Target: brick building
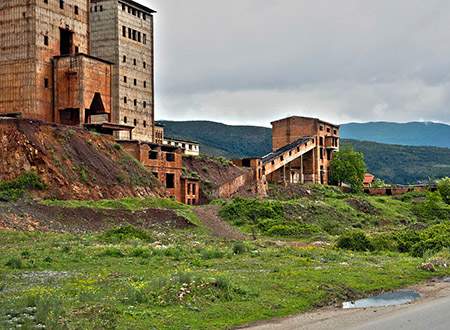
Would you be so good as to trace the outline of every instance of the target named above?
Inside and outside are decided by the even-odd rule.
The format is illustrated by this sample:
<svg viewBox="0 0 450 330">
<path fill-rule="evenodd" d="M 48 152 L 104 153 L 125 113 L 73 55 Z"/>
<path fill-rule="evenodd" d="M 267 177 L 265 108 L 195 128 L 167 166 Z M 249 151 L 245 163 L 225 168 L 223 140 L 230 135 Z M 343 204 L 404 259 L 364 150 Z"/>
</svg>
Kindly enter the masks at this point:
<svg viewBox="0 0 450 330">
<path fill-rule="evenodd" d="M 176 147 L 168 145 L 162 145 L 134 140 L 120 140 L 119 142 L 125 150 L 138 160 L 152 172 L 160 181 L 165 187 L 168 194 L 176 199 L 176 200 L 190 205 L 197 204 L 199 200 L 200 188 L 198 179 L 190 178 L 183 173 L 182 150 Z"/>
<path fill-rule="evenodd" d="M 90 11 L 90 46 L 92 55 L 114 62 L 112 80 L 113 116 L 114 122 L 134 126 L 133 138 L 138 140 L 151 142 L 155 142 L 154 111 L 154 66 L 153 29 L 153 15 L 154 11 L 131 0 L 91 0 Z M 119 133 L 117 137 L 121 139 L 126 138 L 126 133 Z"/>
<path fill-rule="evenodd" d="M 314 118 L 294 116 L 272 122 L 272 146 L 273 152 L 262 159 L 266 167 L 266 171 L 278 161 L 282 163 L 286 160 L 290 160 L 280 168 L 272 172 L 268 176 L 268 181 L 306 182 L 327 184 L 329 180 L 330 163 L 334 151 L 339 149 L 339 126 Z"/>
</svg>

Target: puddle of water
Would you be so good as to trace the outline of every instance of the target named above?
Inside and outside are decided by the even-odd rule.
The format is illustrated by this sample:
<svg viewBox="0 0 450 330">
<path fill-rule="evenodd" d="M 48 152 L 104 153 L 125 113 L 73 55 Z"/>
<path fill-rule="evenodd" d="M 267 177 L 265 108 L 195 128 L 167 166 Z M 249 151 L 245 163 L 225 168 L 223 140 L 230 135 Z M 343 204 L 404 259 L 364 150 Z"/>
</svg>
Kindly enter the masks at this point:
<svg viewBox="0 0 450 330">
<path fill-rule="evenodd" d="M 380 307 L 399 305 L 409 303 L 415 301 L 421 297 L 419 293 L 415 291 L 409 290 L 403 290 L 405 291 L 400 291 L 384 293 L 379 295 L 364 299 L 357 300 L 352 302 L 343 302 L 343 309 L 359 308 Z"/>
</svg>

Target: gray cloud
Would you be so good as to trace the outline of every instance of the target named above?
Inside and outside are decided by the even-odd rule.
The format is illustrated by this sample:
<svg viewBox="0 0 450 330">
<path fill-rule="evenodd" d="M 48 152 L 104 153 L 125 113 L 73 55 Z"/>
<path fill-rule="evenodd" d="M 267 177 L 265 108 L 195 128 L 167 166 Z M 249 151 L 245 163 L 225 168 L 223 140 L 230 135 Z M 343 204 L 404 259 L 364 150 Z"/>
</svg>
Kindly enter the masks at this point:
<svg viewBox="0 0 450 330">
<path fill-rule="evenodd" d="M 175 120 L 194 119 L 206 119 L 235 124 L 249 124 L 268 125 L 271 120 L 290 114 L 314 116 L 337 122 L 379 120 L 399 121 L 426 120 L 450 122 L 450 2 L 446 0 L 345 0 L 341 1 L 319 0 L 233 0 L 226 1 L 209 0 L 138 0 L 159 12 L 155 16 L 156 60 L 156 117 Z"/>
</svg>

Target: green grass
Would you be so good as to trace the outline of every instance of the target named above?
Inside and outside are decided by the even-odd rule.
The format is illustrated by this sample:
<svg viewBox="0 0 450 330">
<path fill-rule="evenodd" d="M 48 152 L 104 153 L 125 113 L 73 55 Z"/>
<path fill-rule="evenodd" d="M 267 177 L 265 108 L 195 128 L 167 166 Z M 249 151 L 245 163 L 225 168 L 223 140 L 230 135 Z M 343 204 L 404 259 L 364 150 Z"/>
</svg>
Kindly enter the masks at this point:
<svg viewBox="0 0 450 330">
<path fill-rule="evenodd" d="M 290 315 L 332 302 L 354 298 L 373 292 L 401 287 L 422 281 L 428 278 L 446 274 L 441 267 L 434 274 L 417 268 L 425 260 L 398 253 L 378 253 L 342 251 L 331 248 L 301 248 L 277 247 L 263 240 L 242 243 L 226 242 L 214 239 L 196 230 L 156 232 L 129 229 L 103 233 L 77 235 L 31 232 L 31 233 L 1 231 L 2 252 L 0 256 L 0 328 L 10 314 L 24 320 L 26 313 L 33 314 L 38 322 L 52 329 L 66 328 L 74 329 L 226 329 L 258 320 Z M 157 237 L 159 241 L 154 241 L 148 237 Z M 27 324 L 31 327 L 34 321 L 29 320 Z"/>
<path fill-rule="evenodd" d="M 168 209 L 175 210 L 178 215 L 183 217 L 192 223 L 201 227 L 201 223 L 196 215 L 193 211 L 192 207 L 178 202 L 172 199 L 166 198 L 154 198 L 150 197 L 146 198 L 129 197 L 127 198 L 112 200 L 100 200 L 96 201 L 90 200 L 47 200 L 41 201 L 41 203 L 48 206 L 52 206 L 72 208 L 83 208 L 106 209 L 123 209 L 133 211 L 144 210 L 150 208 Z"/>
<path fill-rule="evenodd" d="M 41 190 L 45 189 L 46 185 L 42 182 L 40 177 L 36 173 L 31 171 L 27 171 L 22 173 L 21 175 L 16 178 L 12 180 L 0 180 L 0 201 L 15 201 L 20 198 L 24 196 L 27 190 L 33 190 L 31 189 Z"/>
</svg>

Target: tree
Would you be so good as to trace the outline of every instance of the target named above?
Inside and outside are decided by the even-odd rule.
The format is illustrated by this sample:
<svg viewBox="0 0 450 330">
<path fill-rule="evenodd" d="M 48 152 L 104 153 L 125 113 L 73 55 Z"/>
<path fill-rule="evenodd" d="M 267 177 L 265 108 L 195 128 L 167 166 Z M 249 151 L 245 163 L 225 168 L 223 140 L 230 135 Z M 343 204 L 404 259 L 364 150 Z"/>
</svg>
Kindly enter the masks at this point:
<svg viewBox="0 0 450 330">
<path fill-rule="evenodd" d="M 332 181 L 340 185 L 344 183 L 349 184 L 353 192 L 357 192 L 361 191 L 363 185 L 364 177 L 366 170 L 366 165 L 364 161 L 364 156 L 361 152 L 356 152 L 351 148 L 345 148 L 335 153 L 331 162 L 331 175 Z"/>
<path fill-rule="evenodd" d="M 437 182 L 437 187 L 440 195 L 445 203 L 450 204 L 450 179 L 449 177 L 445 177 Z"/>
</svg>

